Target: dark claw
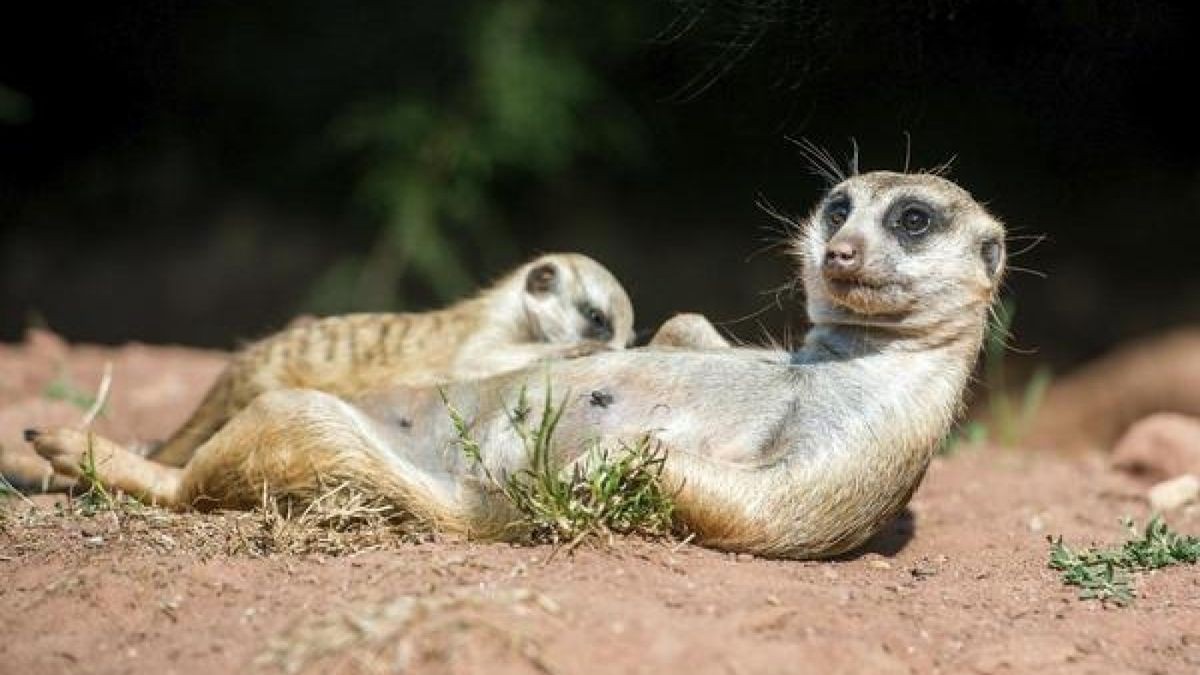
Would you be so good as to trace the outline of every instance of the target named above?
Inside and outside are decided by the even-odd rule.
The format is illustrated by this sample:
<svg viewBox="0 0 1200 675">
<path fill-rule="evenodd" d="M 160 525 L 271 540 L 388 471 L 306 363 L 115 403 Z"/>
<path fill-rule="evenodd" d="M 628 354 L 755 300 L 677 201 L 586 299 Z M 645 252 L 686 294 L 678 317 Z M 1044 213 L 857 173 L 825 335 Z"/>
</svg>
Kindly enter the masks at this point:
<svg viewBox="0 0 1200 675">
<path fill-rule="evenodd" d="M 31 443 L 35 441 L 42 433 L 37 429 L 33 429 L 25 429 L 23 433 L 24 440 Z"/>
</svg>

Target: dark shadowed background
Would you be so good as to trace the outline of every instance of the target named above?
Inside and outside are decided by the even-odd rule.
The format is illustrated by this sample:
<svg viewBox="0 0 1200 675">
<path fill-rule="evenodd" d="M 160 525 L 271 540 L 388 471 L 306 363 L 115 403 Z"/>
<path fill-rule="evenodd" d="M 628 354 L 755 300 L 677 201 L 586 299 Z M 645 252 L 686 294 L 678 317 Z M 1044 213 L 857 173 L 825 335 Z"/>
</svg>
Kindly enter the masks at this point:
<svg viewBox="0 0 1200 675">
<path fill-rule="evenodd" d="M 156 2 L 81 5 L 49 2 L 12 10 L 0 27 L 0 338 L 15 341 L 29 325 L 47 325 L 74 341 L 149 341 L 228 347 L 279 327 L 297 313 L 376 309 L 420 309 L 446 303 L 540 250 L 580 250 L 602 260 L 626 283 L 647 329 L 680 309 L 702 311 L 746 340 L 803 330 L 799 299 L 769 293 L 789 280 L 789 263 L 776 251 L 756 252 L 778 239 L 777 226 L 755 203 L 766 201 L 785 214 L 803 214 L 824 188 L 789 138 L 808 138 L 844 158 L 856 138 L 865 168 L 931 167 L 956 157 L 951 174 L 1011 225 L 1014 252 L 1047 238 L 1012 261 L 1047 277 L 1013 271 L 1008 284 L 1016 306 L 1016 344 L 1061 369 L 1128 338 L 1200 319 L 1200 279 L 1195 232 L 1200 225 L 1200 111 L 1193 85 L 1199 60 L 1197 9 L 1187 2 L 801 2 L 467 0 L 440 2 Z"/>
</svg>

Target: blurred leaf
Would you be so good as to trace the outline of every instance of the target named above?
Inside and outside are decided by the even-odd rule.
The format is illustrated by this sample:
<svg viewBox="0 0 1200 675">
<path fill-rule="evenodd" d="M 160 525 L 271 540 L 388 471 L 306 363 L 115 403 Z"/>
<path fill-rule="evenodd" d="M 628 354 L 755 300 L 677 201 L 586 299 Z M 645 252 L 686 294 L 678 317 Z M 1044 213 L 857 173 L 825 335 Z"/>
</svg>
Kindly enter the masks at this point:
<svg viewBox="0 0 1200 675">
<path fill-rule="evenodd" d="M 0 123 L 13 124 L 24 124 L 32 119 L 32 102 L 29 97 L 0 83 Z"/>
<path fill-rule="evenodd" d="M 336 145 L 354 156 L 359 170 L 355 199 L 377 230 L 370 252 L 359 260 L 339 261 L 323 279 L 312 300 L 319 296 L 324 310 L 402 308 L 405 278 L 425 285 L 444 301 L 463 295 L 479 282 L 469 261 L 482 252 L 513 249 L 497 204 L 516 179 L 539 182 L 554 181 L 589 152 L 625 162 L 640 156 L 641 135 L 636 121 L 614 93 L 606 90 L 599 71 L 612 54 L 629 48 L 628 32 L 636 26 L 628 12 L 611 12 L 604 3 L 584 3 L 566 10 L 541 0 L 481 0 L 471 4 L 464 30 L 457 34 L 458 43 L 449 46 L 452 61 L 466 64 L 466 72 L 447 88 L 406 90 L 390 98 L 351 104 L 330 130 Z"/>
</svg>

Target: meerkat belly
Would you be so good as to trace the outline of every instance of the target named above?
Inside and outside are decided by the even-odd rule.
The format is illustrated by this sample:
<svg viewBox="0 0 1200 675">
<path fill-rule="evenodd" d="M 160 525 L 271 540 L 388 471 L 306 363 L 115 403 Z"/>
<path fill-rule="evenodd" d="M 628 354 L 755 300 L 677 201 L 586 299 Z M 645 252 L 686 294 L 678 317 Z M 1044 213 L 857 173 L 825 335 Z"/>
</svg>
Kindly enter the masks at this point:
<svg viewBox="0 0 1200 675">
<path fill-rule="evenodd" d="M 554 365 L 553 369 L 524 371 L 509 384 L 509 389 L 524 387 L 534 410 L 545 400 L 548 381 L 553 404 L 566 406 L 555 436 L 561 452 L 567 453 L 595 439 L 633 441 L 646 434 L 674 449 L 733 463 L 755 465 L 772 462 L 788 432 L 783 423 L 795 412 L 794 393 L 797 374 L 785 366 L 737 352 L 645 352 L 612 353 Z M 508 419 L 499 419 L 497 425 L 511 424 Z"/>
</svg>

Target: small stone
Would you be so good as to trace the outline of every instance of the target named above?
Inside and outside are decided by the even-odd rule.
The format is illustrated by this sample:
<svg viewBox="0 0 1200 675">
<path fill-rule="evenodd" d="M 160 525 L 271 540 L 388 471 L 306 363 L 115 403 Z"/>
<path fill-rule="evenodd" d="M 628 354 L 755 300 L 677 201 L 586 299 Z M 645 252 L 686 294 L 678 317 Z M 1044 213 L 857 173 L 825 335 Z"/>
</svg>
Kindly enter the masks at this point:
<svg viewBox="0 0 1200 675">
<path fill-rule="evenodd" d="M 1043 518 L 1038 514 L 1034 514 L 1030 519 L 1028 523 L 1028 527 L 1031 532 L 1040 532 L 1046 527 Z"/>
<path fill-rule="evenodd" d="M 920 579 L 936 575 L 938 570 L 930 565 L 919 564 L 909 569 L 909 571 L 912 577 Z"/>
<path fill-rule="evenodd" d="M 1197 500 L 1200 495 L 1200 478 L 1191 474 L 1186 474 L 1160 483 L 1151 488 L 1148 494 L 1148 499 L 1153 510 L 1160 512 L 1170 511 Z"/>
<path fill-rule="evenodd" d="M 892 565 L 888 561 L 880 559 L 873 559 L 867 562 L 868 567 L 875 569 L 884 570 L 888 570 L 892 569 Z"/>
</svg>

